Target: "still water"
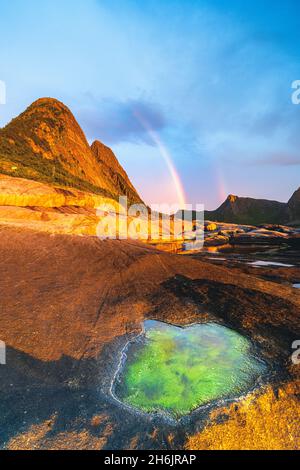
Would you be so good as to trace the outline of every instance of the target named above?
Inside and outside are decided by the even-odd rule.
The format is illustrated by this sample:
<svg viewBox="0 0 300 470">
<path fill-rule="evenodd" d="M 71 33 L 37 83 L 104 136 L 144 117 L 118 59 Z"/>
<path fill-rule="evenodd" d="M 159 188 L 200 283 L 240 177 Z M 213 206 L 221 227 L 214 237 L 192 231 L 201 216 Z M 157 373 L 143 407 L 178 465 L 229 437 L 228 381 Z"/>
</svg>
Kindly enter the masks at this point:
<svg viewBox="0 0 300 470">
<path fill-rule="evenodd" d="M 221 398 L 233 398 L 242 394 L 250 389 L 265 369 L 265 365 L 253 355 L 252 346 L 249 340 L 238 333 L 230 329 L 215 323 L 198 324 L 183 328 L 156 321 L 145 321 L 144 326 L 144 333 L 128 345 L 122 366 L 116 380 L 114 391 L 119 400 L 144 412 L 151 413 L 155 412 L 166 413 L 172 417 L 179 418 L 197 408 L 203 405 Z"/>
<path fill-rule="evenodd" d="M 266 261 L 256 260 L 258 261 L 250 262 L 248 264 L 253 266 L 256 267 L 269 267 L 267 266 L 273 267 L 271 266 L 280 267 L 292 267 L 295 265 L 283 263 L 272 261 Z"/>
</svg>

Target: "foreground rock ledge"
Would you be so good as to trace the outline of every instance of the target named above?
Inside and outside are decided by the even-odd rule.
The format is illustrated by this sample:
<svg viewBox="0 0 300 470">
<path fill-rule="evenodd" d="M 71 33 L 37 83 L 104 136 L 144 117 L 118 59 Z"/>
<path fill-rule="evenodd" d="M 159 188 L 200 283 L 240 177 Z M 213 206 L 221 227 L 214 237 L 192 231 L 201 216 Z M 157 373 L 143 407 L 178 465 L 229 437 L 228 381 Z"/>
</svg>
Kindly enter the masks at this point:
<svg viewBox="0 0 300 470">
<path fill-rule="evenodd" d="M 116 405 L 109 402 L 98 390 L 99 383 L 105 383 L 105 374 L 109 374 L 122 337 L 140 330 L 141 322 L 146 318 L 154 318 L 180 324 L 214 318 L 248 335 L 261 349 L 266 358 L 282 372 L 282 379 L 271 386 L 272 396 L 259 411 L 266 414 L 271 400 L 281 400 L 283 395 L 275 391 L 290 386 L 292 401 L 296 400 L 299 368 L 290 365 L 291 343 L 300 336 L 300 291 L 188 257 L 160 252 L 151 247 L 131 241 L 100 241 L 96 238 L 46 234 L 0 226 L 1 292 L 1 310 L 0 337 L 8 346 L 6 366 L 0 368 L 1 380 L 0 390 L 3 397 L 1 413 L 4 419 L 0 434 L 2 447 L 15 448 L 145 448 L 215 447 L 208 440 L 206 429 L 202 440 L 196 432 L 201 426 L 199 416 L 187 427 L 173 430 L 141 418 L 141 424 L 137 422 L 136 417 L 124 412 L 120 424 L 120 413 Z M 280 444 L 289 448 L 300 444 L 297 437 L 289 438 L 292 416 L 285 416 L 281 423 Z M 244 418 L 234 422 L 234 431 L 246 436 L 253 420 Z M 242 412 L 248 414 L 246 407 Z"/>
</svg>

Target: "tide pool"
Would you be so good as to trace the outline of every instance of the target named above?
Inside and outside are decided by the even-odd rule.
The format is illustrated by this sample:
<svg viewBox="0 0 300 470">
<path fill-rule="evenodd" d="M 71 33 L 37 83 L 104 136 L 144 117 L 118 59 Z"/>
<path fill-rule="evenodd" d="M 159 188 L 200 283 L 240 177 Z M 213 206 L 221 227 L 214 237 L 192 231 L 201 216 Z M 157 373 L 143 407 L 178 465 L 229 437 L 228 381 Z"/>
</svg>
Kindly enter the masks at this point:
<svg viewBox="0 0 300 470">
<path fill-rule="evenodd" d="M 197 324 L 184 328 L 156 321 L 145 321 L 144 326 L 144 333 L 128 345 L 124 362 L 116 380 L 114 388 L 115 393 L 119 400 L 144 412 L 163 412 L 178 418 L 201 406 L 218 399 L 236 397 L 249 390 L 265 369 L 265 365 L 253 355 L 251 342 L 237 332 L 216 323 Z"/>
</svg>

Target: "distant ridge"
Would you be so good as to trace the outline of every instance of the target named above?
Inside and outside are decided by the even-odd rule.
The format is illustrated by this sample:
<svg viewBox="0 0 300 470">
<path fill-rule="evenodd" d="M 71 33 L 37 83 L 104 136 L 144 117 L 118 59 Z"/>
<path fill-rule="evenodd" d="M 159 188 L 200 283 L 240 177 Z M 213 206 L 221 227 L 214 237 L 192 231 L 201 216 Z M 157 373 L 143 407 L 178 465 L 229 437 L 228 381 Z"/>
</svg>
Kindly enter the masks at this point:
<svg viewBox="0 0 300 470">
<path fill-rule="evenodd" d="M 21 114 L 0 131 L 0 173 L 23 178 L 31 179 L 54 185 L 74 188 L 99 194 L 116 199 L 120 195 L 127 195 L 131 203 L 141 202 L 140 198 L 125 172 L 110 149 L 98 141 L 90 147 L 82 130 L 70 110 L 61 102 L 52 98 L 41 98 L 33 103 Z"/>
<path fill-rule="evenodd" d="M 287 224 L 296 226 L 300 225 L 300 187 L 293 195 L 287 203 L 268 200 L 245 197 L 241 197 L 230 194 L 217 210 L 211 211 L 205 211 L 205 220 L 237 224 L 259 225 L 262 224 Z M 200 215 L 193 211 L 193 219 Z M 181 216 L 182 211 L 178 211 L 176 215 Z"/>
<path fill-rule="evenodd" d="M 205 214 L 206 218 L 214 221 L 218 221 L 241 224 L 247 224 L 254 225 L 266 223 L 271 224 L 282 223 L 286 221 L 286 217 L 284 213 L 286 204 L 280 202 L 261 199 L 257 199 L 245 197 L 240 197 L 233 195 L 229 195 L 222 205 L 214 211 L 206 211 Z"/>
</svg>

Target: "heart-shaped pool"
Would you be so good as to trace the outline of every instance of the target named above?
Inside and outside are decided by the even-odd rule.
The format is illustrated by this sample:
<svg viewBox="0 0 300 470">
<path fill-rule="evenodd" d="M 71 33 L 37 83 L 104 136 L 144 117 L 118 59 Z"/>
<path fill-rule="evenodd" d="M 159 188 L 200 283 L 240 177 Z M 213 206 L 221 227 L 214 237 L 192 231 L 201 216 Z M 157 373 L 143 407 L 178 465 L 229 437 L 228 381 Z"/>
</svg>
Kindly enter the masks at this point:
<svg viewBox="0 0 300 470">
<path fill-rule="evenodd" d="M 254 355 L 252 343 L 240 334 L 224 326 L 214 323 L 196 324 L 184 328 L 156 321 L 149 320 L 144 322 L 144 332 L 136 339 L 129 343 L 123 355 L 123 360 L 114 384 L 114 393 L 118 399 L 126 404 L 148 413 L 159 412 L 167 413 L 173 417 L 178 418 L 207 403 L 223 398 L 236 397 L 249 390 L 266 368 L 265 364 Z"/>
</svg>

